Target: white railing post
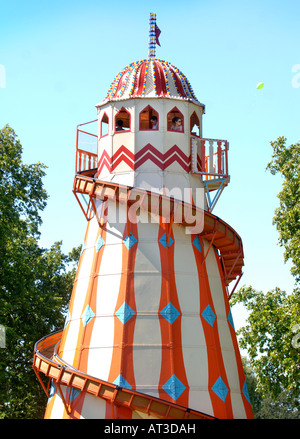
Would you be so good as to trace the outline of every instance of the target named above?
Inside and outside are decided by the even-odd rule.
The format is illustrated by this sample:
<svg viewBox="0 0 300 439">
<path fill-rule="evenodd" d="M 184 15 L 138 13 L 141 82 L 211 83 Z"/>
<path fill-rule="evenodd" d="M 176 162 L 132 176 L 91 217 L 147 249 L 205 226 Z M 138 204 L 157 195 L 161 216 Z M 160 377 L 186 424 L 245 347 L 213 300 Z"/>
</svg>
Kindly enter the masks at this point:
<svg viewBox="0 0 300 439">
<path fill-rule="evenodd" d="M 213 158 L 214 149 L 213 146 L 214 141 L 211 138 L 209 141 L 209 171 L 212 175 L 214 173 Z"/>
<path fill-rule="evenodd" d="M 194 137 L 192 137 L 192 158 L 191 156 L 192 162 L 192 172 L 195 173 L 198 171 L 197 166 L 197 159 L 198 153 L 197 155 L 198 150 L 197 145 L 197 139 Z"/>
</svg>

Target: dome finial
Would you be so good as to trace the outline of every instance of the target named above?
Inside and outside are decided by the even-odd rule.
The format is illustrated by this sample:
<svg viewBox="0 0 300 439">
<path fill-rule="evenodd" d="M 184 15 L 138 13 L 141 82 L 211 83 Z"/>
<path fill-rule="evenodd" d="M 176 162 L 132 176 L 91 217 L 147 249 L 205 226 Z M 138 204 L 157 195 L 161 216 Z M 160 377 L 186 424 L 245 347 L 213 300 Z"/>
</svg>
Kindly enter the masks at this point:
<svg viewBox="0 0 300 439">
<path fill-rule="evenodd" d="M 155 58 L 156 54 L 155 52 L 156 46 L 157 43 L 160 47 L 159 39 L 159 36 L 161 32 L 157 25 L 156 24 L 156 14 L 154 13 L 150 13 L 149 24 L 149 58 Z"/>
</svg>

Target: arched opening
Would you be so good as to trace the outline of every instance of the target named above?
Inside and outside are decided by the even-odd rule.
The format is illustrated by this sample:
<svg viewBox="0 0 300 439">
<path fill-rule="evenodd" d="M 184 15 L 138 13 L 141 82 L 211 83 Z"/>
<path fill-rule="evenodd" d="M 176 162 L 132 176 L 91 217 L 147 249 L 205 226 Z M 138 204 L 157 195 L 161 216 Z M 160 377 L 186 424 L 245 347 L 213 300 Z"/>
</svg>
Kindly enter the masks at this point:
<svg viewBox="0 0 300 439">
<path fill-rule="evenodd" d="M 193 113 L 190 118 L 190 130 L 191 134 L 195 136 L 200 137 L 200 121 L 196 113 L 197 112 L 193 112 Z"/>
<path fill-rule="evenodd" d="M 122 107 L 115 117 L 115 132 L 130 131 L 131 127 L 131 116 L 129 112 L 123 107 Z"/>
<path fill-rule="evenodd" d="M 168 131 L 180 132 L 184 132 L 184 121 L 183 114 L 179 111 L 177 107 L 175 107 L 168 113 L 167 118 L 167 123 Z"/>
<path fill-rule="evenodd" d="M 100 136 L 102 137 L 108 134 L 109 120 L 109 119 L 106 113 L 104 113 L 101 120 L 100 129 Z"/>
<path fill-rule="evenodd" d="M 149 104 L 145 109 L 140 112 L 139 118 L 139 122 L 140 130 L 158 130 L 158 122 L 159 124 L 158 111 L 154 110 Z"/>
</svg>

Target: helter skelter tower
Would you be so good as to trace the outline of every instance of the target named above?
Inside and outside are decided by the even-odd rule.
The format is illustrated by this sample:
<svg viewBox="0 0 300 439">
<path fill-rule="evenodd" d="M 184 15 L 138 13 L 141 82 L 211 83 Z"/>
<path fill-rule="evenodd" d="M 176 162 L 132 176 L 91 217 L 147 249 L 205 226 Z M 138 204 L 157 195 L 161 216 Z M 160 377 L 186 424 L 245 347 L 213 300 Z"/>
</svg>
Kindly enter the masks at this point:
<svg viewBox="0 0 300 439">
<path fill-rule="evenodd" d="M 211 212 L 228 181 L 228 141 L 202 138 L 202 118 L 205 108 L 197 99 L 186 77 L 173 64 L 156 58 L 157 28 L 155 14 L 150 14 L 149 56 L 124 68 L 113 81 L 105 99 L 97 105 L 98 120 L 77 126 L 76 167 L 73 191 L 87 220 L 87 228 L 64 329 L 37 342 L 35 347 L 33 367 L 48 397 L 45 418 L 158 418 L 171 419 L 252 418 L 252 412 L 228 299 L 242 274 L 243 252 L 241 239 L 231 227 Z M 40 378 L 40 372 L 50 378 L 47 387 Z"/>
</svg>

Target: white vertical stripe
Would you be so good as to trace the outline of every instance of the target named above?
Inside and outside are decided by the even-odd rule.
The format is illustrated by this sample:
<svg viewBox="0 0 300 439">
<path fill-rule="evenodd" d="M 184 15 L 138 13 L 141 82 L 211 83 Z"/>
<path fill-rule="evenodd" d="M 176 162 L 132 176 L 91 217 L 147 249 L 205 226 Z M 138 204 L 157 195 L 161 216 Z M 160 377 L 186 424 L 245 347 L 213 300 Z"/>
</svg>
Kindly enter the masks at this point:
<svg viewBox="0 0 300 439">
<path fill-rule="evenodd" d="M 122 243 L 125 224 L 126 212 L 123 205 L 119 210 L 117 206 L 110 202 L 108 207 L 109 213 L 109 218 L 119 213 L 122 217 L 119 223 L 114 224 L 107 222 L 106 241 L 98 276 L 96 314 L 90 344 L 90 348 L 88 362 L 88 373 L 100 379 L 107 380 L 111 366 L 111 361 L 113 352 L 114 336 L 114 313 L 119 293 L 122 270 Z"/>
<path fill-rule="evenodd" d="M 135 263 L 134 276 L 134 289 L 137 314 L 135 325 L 133 353 L 134 368 L 134 372 L 137 390 L 141 391 L 153 396 L 158 396 L 158 389 L 161 367 L 161 332 L 158 314 L 161 292 L 161 269 L 160 254 L 158 240 L 158 223 L 150 223 L 150 218 L 146 212 L 141 210 L 138 225 L 138 244 Z"/>
<path fill-rule="evenodd" d="M 81 419 L 105 419 L 106 407 L 106 402 L 104 399 L 98 398 L 97 397 L 90 394 L 86 394 L 84 400 L 83 406 L 81 412 Z"/>
<path fill-rule="evenodd" d="M 181 328 L 182 342 L 182 349 L 186 374 L 190 389 L 189 398 L 189 406 L 193 409 L 213 415 L 213 410 L 208 390 L 208 363 L 206 343 L 205 337 L 200 317 L 200 302 L 198 272 L 194 252 L 191 241 L 191 235 L 185 233 L 185 229 L 181 226 L 174 226 L 173 229 L 175 242 L 174 263 L 176 285 L 179 302 L 182 314 L 182 324 Z"/>
<path fill-rule="evenodd" d="M 83 311 L 83 307 L 86 296 L 91 274 L 91 270 L 93 262 L 95 241 L 97 236 L 98 226 L 97 220 L 94 216 L 88 223 L 87 227 L 85 243 L 85 247 L 79 269 L 76 276 L 77 278 L 72 295 L 73 295 L 73 306 L 67 336 L 64 347 L 64 351 L 61 355 L 65 362 L 72 365 L 74 358 L 80 327 L 80 319 Z"/>
<path fill-rule="evenodd" d="M 55 394 L 54 394 L 49 402 L 52 403 L 52 398 L 54 398 L 54 402 L 53 403 L 51 412 L 49 416 L 49 419 L 62 419 L 64 414 L 65 408 L 64 404 L 59 393 L 58 389 L 57 389 Z M 62 386 L 62 391 L 65 397 L 65 391 L 66 387 L 64 386 Z"/>
</svg>

